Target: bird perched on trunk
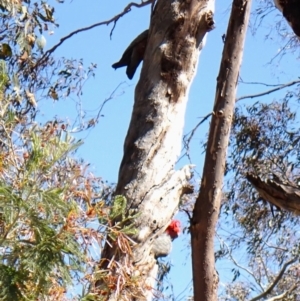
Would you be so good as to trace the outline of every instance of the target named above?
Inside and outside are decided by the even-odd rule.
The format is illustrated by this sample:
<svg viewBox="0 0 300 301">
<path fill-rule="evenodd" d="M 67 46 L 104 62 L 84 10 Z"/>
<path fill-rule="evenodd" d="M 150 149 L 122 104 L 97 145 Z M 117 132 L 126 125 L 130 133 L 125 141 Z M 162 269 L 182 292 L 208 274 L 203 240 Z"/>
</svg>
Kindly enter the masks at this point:
<svg viewBox="0 0 300 301">
<path fill-rule="evenodd" d="M 180 232 L 181 226 L 180 221 L 178 220 L 172 220 L 170 224 L 164 233 L 159 236 L 154 240 L 151 250 L 153 254 L 154 252 L 155 258 L 168 256 L 167 255 L 171 252 L 172 248 L 172 241 L 177 238 Z"/>
<path fill-rule="evenodd" d="M 132 79 L 137 68 L 142 60 L 143 60 L 145 51 L 147 45 L 148 35 L 149 30 L 146 30 L 143 32 L 135 38 L 127 48 L 123 54 L 119 62 L 113 64 L 112 67 L 116 69 L 118 68 L 127 66 L 126 73 L 129 79 Z"/>
</svg>

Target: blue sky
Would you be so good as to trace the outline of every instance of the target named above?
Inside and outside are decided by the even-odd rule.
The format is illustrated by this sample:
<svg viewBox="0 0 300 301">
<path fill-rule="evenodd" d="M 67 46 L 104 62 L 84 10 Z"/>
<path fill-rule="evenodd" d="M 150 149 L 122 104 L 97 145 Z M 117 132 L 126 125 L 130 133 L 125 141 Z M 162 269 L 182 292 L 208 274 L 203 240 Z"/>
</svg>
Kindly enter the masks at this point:
<svg viewBox="0 0 300 301">
<path fill-rule="evenodd" d="M 96 77 L 87 81 L 80 99 L 84 110 L 93 115 L 103 102 L 121 82 L 121 86 L 117 91 L 114 98 L 105 105 L 101 118 L 95 129 L 84 135 L 85 143 L 79 150 L 78 155 L 91 163 L 91 169 L 97 175 L 110 182 L 116 182 L 123 151 L 123 143 L 129 124 L 133 102 L 134 89 L 139 77 L 140 67 L 132 81 L 127 79 L 124 68 L 115 71 L 110 65 L 119 60 L 123 52 L 132 40 L 149 25 L 149 17 L 150 7 L 138 9 L 134 8 L 131 12 L 119 20 L 110 40 L 110 32 L 112 25 L 99 27 L 89 31 L 78 34 L 68 40 L 54 53 L 55 57 L 63 57 L 78 59 L 83 58 L 86 67 L 91 63 L 97 63 Z M 249 29 L 241 72 L 241 78 L 247 82 L 263 82 L 271 84 L 283 83 L 297 78 L 296 54 L 285 55 L 281 60 L 277 59 L 270 63 L 284 43 L 276 33 L 275 26 L 275 20 L 279 20 L 278 12 L 274 10 L 259 26 L 255 35 Z M 221 36 L 226 32 L 231 0 L 217 0 L 215 13 L 216 29 L 209 33 L 206 46 L 201 54 L 197 74 L 192 86 L 186 116 L 185 133 L 189 132 L 199 121 L 201 117 L 207 115 L 212 109 L 214 98 L 216 82 L 223 45 Z M 46 50 L 58 42 L 60 38 L 77 29 L 108 19 L 121 12 L 129 2 L 124 0 L 113 1 L 109 0 L 98 1 L 94 0 L 76 1 L 67 1 L 61 5 L 56 5 L 56 21 L 60 24 L 60 28 L 54 28 L 54 35 L 45 35 L 47 41 Z M 181 236 L 174 244 L 171 260 L 174 265 L 170 277 L 174 285 L 175 295 L 179 294 L 191 282 L 191 270 L 189 258 L 188 237 Z M 39 103 L 39 109 L 45 118 L 55 115 L 63 119 L 67 117 L 72 121 L 76 116 L 73 103 L 78 100 L 74 96 L 73 100 L 61 100 L 55 103 L 43 102 Z M 205 139 L 208 127 L 208 121 L 197 132 L 191 144 L 191 157 L 200 175 L 202 170 L 203 152 L 199 143 Z M 266 90 L 266 87 L 257 85 L 240 85 L 238 89 L 238 95 L 253 94 Z M 221 281 L 224 274 L 224 281 L 230 281 L 227 267 L 220 267 Z M 283 96 L 283 91 L 267 97 L 263 100 L 270 100 Z M 186 164 L 188 160 L 184 159 L 179 162 L 179 166 Z M 260 99 L 242 101 L 249 104 Z M 271 32 L 270 38 L 266 39 L 266 35 Z M 251 29 L 255 25 L 252 18 Z"/>
</svg>

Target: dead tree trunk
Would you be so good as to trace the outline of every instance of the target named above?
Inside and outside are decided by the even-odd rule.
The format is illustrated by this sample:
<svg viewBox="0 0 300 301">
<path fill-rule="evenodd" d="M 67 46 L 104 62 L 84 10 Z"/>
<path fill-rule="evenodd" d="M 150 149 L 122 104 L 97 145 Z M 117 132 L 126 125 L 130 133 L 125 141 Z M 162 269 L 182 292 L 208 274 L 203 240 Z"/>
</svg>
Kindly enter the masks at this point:
<svg viewBox="0 0 300 301">
<path fill-rule="evenodd" d="M 140 213 L 134 224 L 138 230 L 138 235 L 133 238 L 137 244 L 133 248 L 133 254 L 118 252 L 116 244 L 106 245 L 102 255 L 102 268 L 107 269 L 110 277 L 105 277 L 116 282 L 110 285 L 114 290 L 109 300 L 123 299 L 132 300 L 151 300 L 157 269 L 156 260 L 151 252 L 151 246 L 155 237 L 163 232 L 176 212 L 182 195 L 191 192 L 189 181 L 191 177 L 191 167 L 187 166 L 176 171 L 174 167 L 180 153 L 185 111 L 187 103 L 189 90 L 197 68 L 199 53 L 203 46 L 205 35 L 213 26 L 214 0 L 177 0 L 173 1 L 165 0 L 158 0 L 152 14 L 148 40 L 140 79 L 135 90 L 135 100 L 130 124 L 124 146 L 124 155 L 120 168 L 116 194 L 126 196 L 128 203 L 128 210 Z M 98 281 L 98 287 L 103 289 L 103 281 Z"/>
<path fill-rule="evenodd" d="M 243 48 L 250 12 L 250 8 L 251 0 L 234 0 L 227 32 L 219 74 L 217 81 L 216 96 L 213 111 L 213 116 L 211 122 L 201 185 L 200 191 L 195 204 L 191 226 L 194 297 L 194 301 L 213 301 L 217 300 L 217 293 L 218 277 L 215 270 L 214 245 L 215 228 L 218 218 L 222 193 L 222 188 L 226 159 L 226 155 L 235 102 L 237 82 L 243 53 Z"/>
</svg>

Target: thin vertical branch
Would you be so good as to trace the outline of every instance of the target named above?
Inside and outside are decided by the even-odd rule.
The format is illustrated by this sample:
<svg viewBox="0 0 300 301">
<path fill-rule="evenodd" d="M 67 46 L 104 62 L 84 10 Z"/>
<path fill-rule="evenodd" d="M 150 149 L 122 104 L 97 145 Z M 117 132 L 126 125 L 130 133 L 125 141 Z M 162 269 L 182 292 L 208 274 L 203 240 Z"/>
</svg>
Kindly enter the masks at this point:
<svg viewBox="0 0 300 301">
<path fill-rule="evenodd" d="M 200 191 L 195 205 L 191 227 L 192 245 L 193 278 L 194 284 L 194 301 L 213 301 L 217 300 L 217 293 L 218 277 L 215 270 L 214 245 L 215 228 L 218 219 L 222 194 L 222 189 L 229 138 L 236 96 L 236 89 L 242 58 L 244 45 L 250 12 L 251 0 L 234 0 L 226 36 L 221 64 L 217 82 L 216 96 L 210 129 L 202 180 Z"/>
</svg>

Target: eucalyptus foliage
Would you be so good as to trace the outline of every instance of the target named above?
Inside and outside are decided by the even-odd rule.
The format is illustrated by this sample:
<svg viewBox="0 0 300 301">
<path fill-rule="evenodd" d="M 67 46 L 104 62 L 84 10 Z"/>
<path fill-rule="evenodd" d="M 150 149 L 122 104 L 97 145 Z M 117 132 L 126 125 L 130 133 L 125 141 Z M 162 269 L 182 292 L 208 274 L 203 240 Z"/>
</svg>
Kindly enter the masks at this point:
<svg viewBox="0 0 300 301">
<path fill-rule="evenodd" d="M 216 258 L 221 262 L 225 259 L 233 263 L 232 271 L 232 282 L 222 290 L 221 300 L 249 300 L 260 293 L 272 288 L 266 296 L 283 296 L 278 300 L 297 300 L 300 293 L 298 283 L 300 246 L 299 217 L 289 212 L 273 206 L 267 200 L 262 198 L 246 178 L 247 173 L 251 173 L 265 179 L 279 178 L 283 181 L 288 181 L 296 186 L 299 184 L 300 152 L 298 100 L 297 89 L 293 92 L 287 92 L 284 99 L 267 103 L 260 101 L 251 105 L 237 106 L 235 113 L 226 171 L 227 179 L 220 223 L 218 233 L 219 248 L 216 253 Z M 242 258 L 239 254 L 244 254 Z"/>
<path fill-rule="evenodd" d="M 40 122 L 38 107 L 40 102 L 46 99 L 56 101 L 67 97 L 73 93 L 80 93 L 81 82 L 86 80 L 93 73 L 90 67 L 87 72 L 82 66 L 82 62 L 64 58 L 55 60 L 51 52 L 45 52 L 46 35 L 57 26 L 54 15 L 54 8 L 44 1 L 38 2 L 1 0 L 0 5 L 0 24 L 1 29 L 0 52 L 0 300 L 53 300 L 80 299 L 88 290 L 93 281 L 92 273 L 96 266 L 99 255 L 107 234 L 111 188 L 102 179 L 95 176 L 89 171 L 87 164 L 76 156 L 76 151 L 83 142 L 70 135 L 70 125 L 65 121 L 56 119 Z M 97 222 L 101 216 L 103 224 Z"/>
</svg>

